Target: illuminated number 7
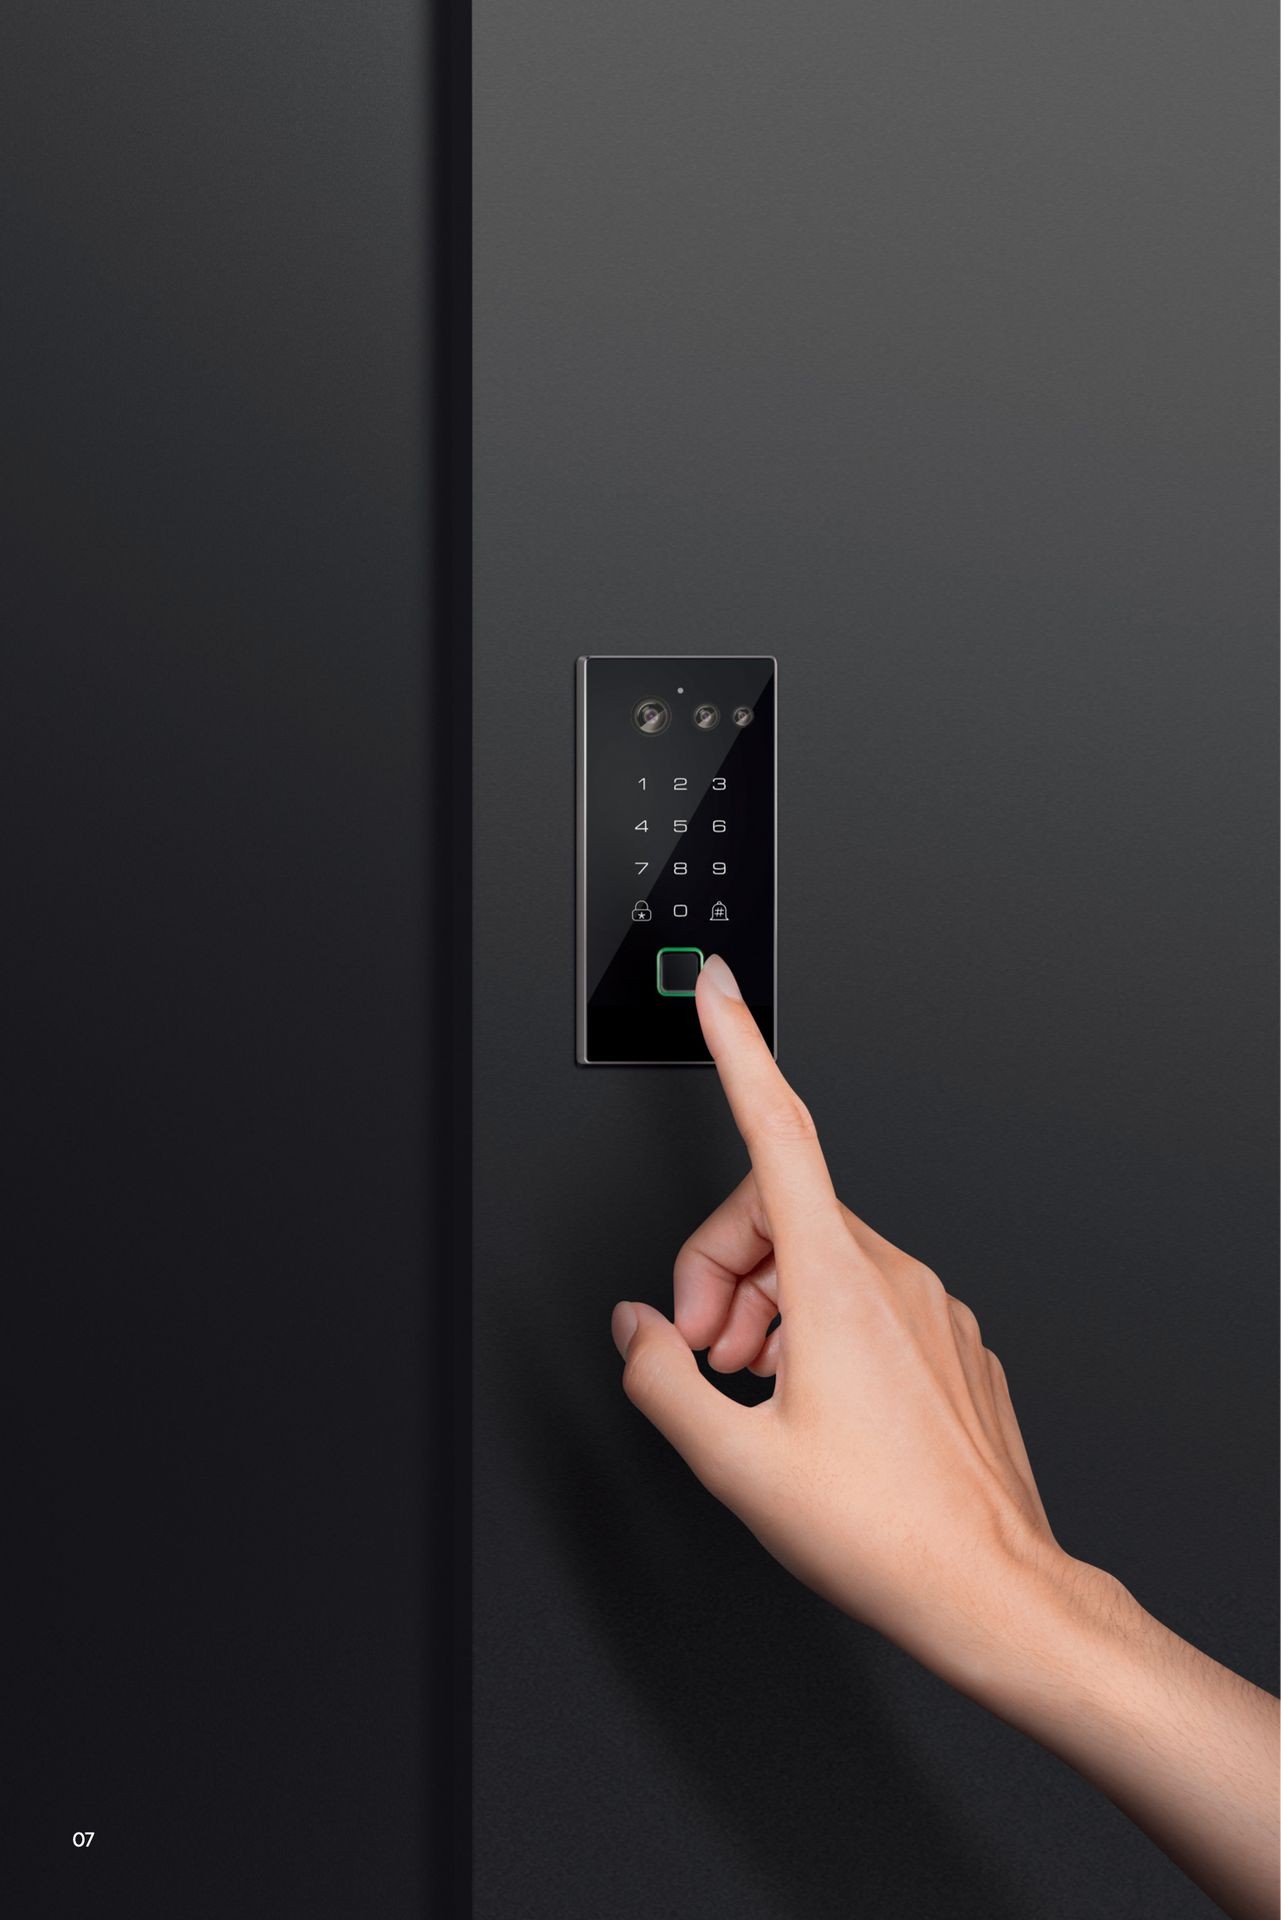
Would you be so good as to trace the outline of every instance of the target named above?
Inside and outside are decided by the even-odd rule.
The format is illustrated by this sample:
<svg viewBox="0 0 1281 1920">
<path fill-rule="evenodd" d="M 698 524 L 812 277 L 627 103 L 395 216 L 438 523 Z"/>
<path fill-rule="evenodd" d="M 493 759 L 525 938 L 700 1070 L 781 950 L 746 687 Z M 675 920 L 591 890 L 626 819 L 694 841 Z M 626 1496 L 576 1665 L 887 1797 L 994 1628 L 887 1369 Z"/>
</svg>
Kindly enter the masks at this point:
<svg viewBox="0 0 1281 1920">
<path fill-rule="evenodd" d="M 634 864 L 638 870 L 638 874 L 643 873 L 649 865 L 649 861 L 636 861 Z"/>
</svg>

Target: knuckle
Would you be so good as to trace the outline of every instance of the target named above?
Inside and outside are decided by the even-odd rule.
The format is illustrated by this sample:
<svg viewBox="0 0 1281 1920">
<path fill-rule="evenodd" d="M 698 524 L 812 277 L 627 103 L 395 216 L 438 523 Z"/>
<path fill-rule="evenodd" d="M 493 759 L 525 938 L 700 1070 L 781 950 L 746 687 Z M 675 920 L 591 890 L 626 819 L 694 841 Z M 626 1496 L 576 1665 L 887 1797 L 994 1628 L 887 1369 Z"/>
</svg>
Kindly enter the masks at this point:
<svg viewBox="0 0 1281 1920">
<path fill-rule="evenodd" d="M 967 1339 L 976 1342 L 980 1341 L 979 1325 L 975 1314 L 968 1304 L 954 1297 L 948 1296 L 949 1308 L 958 1334 Z"/>
<path fill-rule="evenodd" d="M 939 1276 L 926 1264 L 908 1255 L 903 1277 L 909 1285 L 915 1287 L 924 1300 L 939 1305 L 949 1305 L 951 1300 Z"/>
<path fill-rule="evenodd" d="M 768 1101 L 754 1116 L 751 1131 L 754 1136 L 766 1141 L 814 1141 L 817 1137 L 817 1129 L 808 1108 L 796 1095 L 789 1092 Z"/>
</svg>

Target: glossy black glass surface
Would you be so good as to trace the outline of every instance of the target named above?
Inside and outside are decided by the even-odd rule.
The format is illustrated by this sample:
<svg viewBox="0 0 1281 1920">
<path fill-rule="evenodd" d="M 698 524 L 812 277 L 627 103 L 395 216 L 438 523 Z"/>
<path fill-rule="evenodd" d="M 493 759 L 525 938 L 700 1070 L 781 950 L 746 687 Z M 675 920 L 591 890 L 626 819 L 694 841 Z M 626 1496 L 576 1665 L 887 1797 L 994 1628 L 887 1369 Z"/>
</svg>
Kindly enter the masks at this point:
<svg viewBox="0 0 1281 1920">
<path fill-rule="evenodd" d="M 695 1012 L 688 961 L 658 964 L 663 949 L 688 948 L 725 957 L 770 1045 L 774 1045 L 775 955 L 775 663 L 772 657 L 645 657 L 588 657 L 579 665 L 579 1057 L 584 1064 L 703 1063 L 709 1060 Z"/>
</svg>

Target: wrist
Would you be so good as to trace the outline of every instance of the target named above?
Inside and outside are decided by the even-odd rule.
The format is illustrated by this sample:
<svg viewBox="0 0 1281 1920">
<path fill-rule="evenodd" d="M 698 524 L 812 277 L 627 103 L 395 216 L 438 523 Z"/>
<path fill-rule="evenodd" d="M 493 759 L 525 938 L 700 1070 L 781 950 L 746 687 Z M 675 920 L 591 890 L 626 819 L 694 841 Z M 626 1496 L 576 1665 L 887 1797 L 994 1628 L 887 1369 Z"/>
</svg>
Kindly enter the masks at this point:
<svg viewBox="0 0 1281 1920">
<path fill-rule="evenodd" d="M 945 1678 L 992 1711 L 1042 1740 L 1053 1725 L 1077 1719 L 1088 1706 L 1092 1712 L 1112 1692 L 1112 1675 L 1155 1624 L 1121 1583 L 1101 1569 L 1073 1558 L 1055 1543 L 1038 1538 L 1003 1553 L 978 1588 L 978 1601 L 959 1624 Z"/>
<path fill-rule="evenodd" d="M 1104 1792 L 1229 1913 L 1276 1920 L 1278 1716 L 1276 1700 L 1192 1647 L 1150 1615 L 1114 1577 L 1047 1546 L 1008 1565 L 997 1584 L 986 1635 L 953 1679 L 965 1692 L 1069 1763 Z"/>
</svg>

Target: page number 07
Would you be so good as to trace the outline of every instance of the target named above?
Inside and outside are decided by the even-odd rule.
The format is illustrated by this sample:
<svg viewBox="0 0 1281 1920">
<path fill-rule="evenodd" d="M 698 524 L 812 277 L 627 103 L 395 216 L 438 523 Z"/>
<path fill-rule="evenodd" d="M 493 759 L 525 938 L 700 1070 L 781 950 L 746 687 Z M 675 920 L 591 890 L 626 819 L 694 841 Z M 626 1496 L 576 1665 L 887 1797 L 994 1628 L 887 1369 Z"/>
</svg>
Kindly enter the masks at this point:
<svg viewBox="0 0 1281 1920">
<path fill-rule="evenodd" d="M 73 1846 L 78 1849 L 87 1847 L 92 1843 L 94 1836 L 94 1830 L 87 1831 L 76 1831 L 73 1835 Z"/>
</svg>

